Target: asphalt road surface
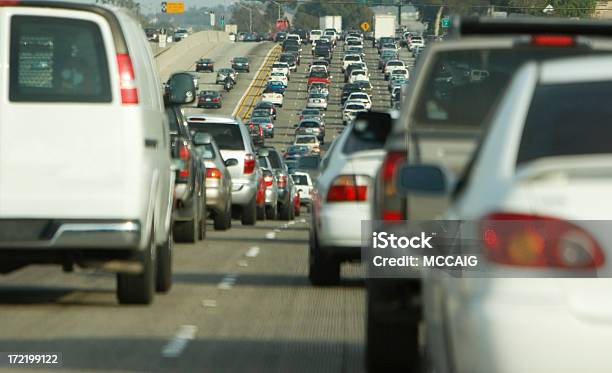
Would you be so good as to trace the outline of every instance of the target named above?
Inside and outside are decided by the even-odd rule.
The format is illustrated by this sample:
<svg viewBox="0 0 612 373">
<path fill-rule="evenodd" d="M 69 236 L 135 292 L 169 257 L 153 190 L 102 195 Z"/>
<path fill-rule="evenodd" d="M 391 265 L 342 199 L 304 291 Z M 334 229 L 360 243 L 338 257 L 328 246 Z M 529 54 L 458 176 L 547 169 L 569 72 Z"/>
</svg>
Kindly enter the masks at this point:
<svg viewBox="0 0 612 373">
<path fill-rule="evenodd" d="M 115 298 L 115 277 L 111 274 L 77 269 L 75 273 L 63 273 L 59 267 L 29 267 L 0 278 L 0 352 L 60 352 L 63 365 L 54 371 L 275 372 L 358 372 L 363 370 L 363 348 L 365 317 L 365 293 L 359 264 L 343 265 L 343 281 L 339 287 L 319 288 L 311 287 L 307 280 L 309 216 L 303 208 L 301 216 L 290 222 L 276 221 L 259 222 L 253 227 L 244 227 L 236 220 L 229 232 L 216 232 L 210 227 L 206 240 L 196 244 L 175 246 L 174 286 L 167 295 L 158 295 L 152 306 L 119 306 Z M 251 56 L 252 66 L 250 74 L 241 74 L 236 89 L 224 96 L 224 108 L 217 110 L 186 108 L 186 113 L 213 112 L 230 115 L 274 43 L 237 43 L 231 48 L 217 48 L 205 56 L 216 60 L 216 68 L 228 66 L 231 57 L 243 55 Z M 276 136 L 269 144 L 282 148 L 292 141 L 297 111 L 304 107 L 306 99 L 306 71 L 310 56 L 310 45 L 305 45 L 299 71 L 293 74 L 276 126 Z M 333 79 L 331 104 L 327 112 L 326 147 L 342 128 L 338 94 L 343 80 L 340 70 L 341 46 L 335 52 L 332 71 Z M 376 98 L 375 108 L 389 108 L 389 97 L 382 76 L 376 69 L 376 52 L 369 48 L 367 57 Z M 215 74 L 201 73 L 200 89 L 214 87 Z M 22 367 L 17 371 L 41 370 Z M 12 367 L 0 371 L 16 371 Z"/>
</svg>

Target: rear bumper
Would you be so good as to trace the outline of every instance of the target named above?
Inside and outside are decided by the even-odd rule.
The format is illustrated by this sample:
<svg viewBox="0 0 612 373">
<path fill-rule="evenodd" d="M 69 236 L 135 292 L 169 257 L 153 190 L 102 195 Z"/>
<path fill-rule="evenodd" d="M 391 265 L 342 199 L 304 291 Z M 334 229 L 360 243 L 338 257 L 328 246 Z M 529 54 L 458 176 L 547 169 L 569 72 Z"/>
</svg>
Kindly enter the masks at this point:
<svg viewBox="0 0 612 373">
<path fill-rule="evenodd" d="M 211 187 L 207 186 L 206 191 L 206 206 L 218 212 L 223 212 L 225 209 L 228 196 L 227 196 L 217 187 Z"/>
<path fill-rule="evenodd" d="M 257 180 L 245 182 L 233 181 L 232 186 L 232 205 L 246 205 L 254 198 L 257 191 Z"/>
<path fill-rule="evenodd" d="M 133 220 L 88 220 L 16 219 L 4 220 L 0 219 L 0 249 L 51 249 L 55 248 L 64 249 L 76 248 L 81 249 L 138 249 L 141 241 L 142 228 L 140 222 Z"/>
</svg>

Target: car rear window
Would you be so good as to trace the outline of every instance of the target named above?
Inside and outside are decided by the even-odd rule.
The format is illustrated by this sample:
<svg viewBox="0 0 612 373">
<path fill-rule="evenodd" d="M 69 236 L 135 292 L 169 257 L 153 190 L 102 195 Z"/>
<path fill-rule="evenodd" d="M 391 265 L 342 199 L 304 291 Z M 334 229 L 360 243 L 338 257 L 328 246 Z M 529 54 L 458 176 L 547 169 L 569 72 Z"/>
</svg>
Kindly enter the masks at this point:
<svg viewBox="0 0 612 373">
<path fill-rule="evenodd" d="M 305 121 L 300 123 L 300 127 L 305 128 L 317 128 L 319 127 L 319 123 L 318 122 L 310 121 Z"/>
<path fill-rule="evenodd" d="M 317 169 L 319 166 L 320 161 L 320 157 L 318 156 L 305 156 L 307 157 L 302 157 L 297 160 L 298 168 L 305 169 Z"/>
<path fill-rule="evenodd" d="M 430 63 L 431 68 L 425 78 L 425 87 L 419 94 L 416 105 L 415 119 L 418 126 L 440 125 L 447 126 L 480 127 L 507 85 L 514 72 L 525 62 L 529 60 L 537 61 L 567 56 L 602 53 L 582 48 L 569 48 L 533 47 L 531 48 L 497 49 L 479 49 L 439 52 L 434 60 Z M 486 72 L 486 76 L 482 74 L 470 74 L 474 71 Z"/>
<path fill-rule="evenodd" d="M 346 106 L 346 109 L 353 110 L 365 110 L 365 106 L 364 105 L 352 104 L 351 104 Z"/>
<path fill-rule="evenodd" d="M 299 144 L 310 144 L 315 143 L 315 137 L 299 137 L 296 139 L 296 143 Z"/>
<path fill-rule="evenodd" d="M 344 59 L 346 61 L 359 61 L 362 59 L 358 56 L 354 55 L 347 55 L 349 56 L 345 56 Z"/>
<path fill-rule="evenodd" d="M 280 169 L 282 166 L 280 155 L 275 151 L 270 151 L 269 154 L 268 158 L 270 162 L 273 169 Z"/>
<path fill-rule="evenodd" d="M 106 103 L 112 101 L 106 50 L 99 27 L 95 22 L 66 18 L 28 16 L 13 16 L 11 22 L 10 73 L 10 84 L 9 97 L 12 102 L 89 102 Z"/>
<path fill-rule="evenodd" d="M 544 157 L 597 154 L 612 154 L 612 127 L 609 122 L 612 117 L 612 105 L 610 105 L 610 95 L 612 91 L 612 82 L 600 82 L 544 85 L 537 86 L 525 123 L 516 162 L 520 164 Z"/>
<path fill-rule="evenodd" d="M 295 184 L 300 185 L 304 185 L 304 186 L 308 185 L 308 180 L 306 176 L 304 175 L 298 175 L 295 174 L 291 175 L 293 180 Z"/>
<path fill-rule="evenodd" d="M 221 150 L 245 150 L 245 148 L 239 126 L 235 124 L 213 123 L 208 122 L 206 123 L 194 121 L 189 122 L 190 127 L 196 131 L 199 131 L 209 133 L 214 139 Z"/>
</svg>

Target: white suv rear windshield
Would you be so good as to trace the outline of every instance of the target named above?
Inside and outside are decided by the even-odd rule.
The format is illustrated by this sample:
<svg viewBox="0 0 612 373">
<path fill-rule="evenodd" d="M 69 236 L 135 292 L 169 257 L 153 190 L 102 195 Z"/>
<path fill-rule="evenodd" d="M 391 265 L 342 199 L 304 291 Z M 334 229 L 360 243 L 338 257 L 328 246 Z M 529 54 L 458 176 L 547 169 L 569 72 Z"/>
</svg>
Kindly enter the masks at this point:
<svg viewBox="0 0 612 373">
<path fill-rule="evenodd" d="M 106 50 L 99 27 L 93 22 L 68 18 L 29 16 L 13 16 L 11 23 L 10 70 L 10 101 L 18 102 L 111 102 L 112 98 L 109 77 Z"/>
</svg>

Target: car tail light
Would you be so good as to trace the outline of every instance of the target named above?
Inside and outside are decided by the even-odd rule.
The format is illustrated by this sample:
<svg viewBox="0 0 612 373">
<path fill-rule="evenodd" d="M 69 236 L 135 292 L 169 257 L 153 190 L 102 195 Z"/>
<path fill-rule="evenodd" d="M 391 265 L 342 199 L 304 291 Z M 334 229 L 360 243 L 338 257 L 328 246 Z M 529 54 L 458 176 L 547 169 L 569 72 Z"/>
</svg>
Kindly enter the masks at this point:
<svg viewBox="0 0 612 373">
<path fill-rule="evenodd" d="M 220 179 L 222 176 L 221 172 L 219 169 L 215 168 L 207 168 L 206 171 L 206 178 L 215 179 Z"/>
<path fill-rule="evenodd" d="M 15 6 L 20 4 L 21 0 L 0 0 L 0 6 Z"/>
<path fill-rule="evenodd" d="M 273 127 L 271 123 L 267 123 L 269 124 L 266 124 L 266 128 L 271 129 Z"/>
<path fill-rule="evenodd" d="M 347 202 L 366 201 L 367 197 L 368 183 L 369 179 L 367 176 L 359 175 L 339 175 L 334 180 L 327 194 L 327 202 Z"/>
<path fill-rule="evenodd" d="M 188 147 L 185 143 L 181 143 L 179 150 L 179 155 L 180 159 L 184 162 L 184 168 L 179 171 L 179 177 L 185 178 L 189 177 L 190 173 L 190 167 L 191 155 L 190 151 Z"/>
<path fill-rule="evenodd" d="M 264 176 L 264 182 L 266 186 L 267 187 L 272 186 L 273 182 L 273 176 L 269 175 L 265 175 L 267 176 Z"/>
<path fill-rule="evenodd" d="M 531 44 L 536 46 L 540 46 L 563 47 L 574 46 L 576 42 L 574 36 L 564 35 L 533 35 L 531 39 Z"/>
<path fill-rule="evenodd" d="M 402 220 L 404 217 L 402 211 L 403 205 L 402 200 L 397 193 L 396 184 L 396 172 L 399 168 L 400 165 L 406 161 L 406 156 L 405 152 L 394 151 L 388 152 L 383 161 L 381 168 L 381 190 L 382 194 L 381 203 L 381 214 L 380 218 L 385 221 L 395 221 Z"/>
<path fill-rule="evenodd" d="M 215 102 L 220 102 L 220 98 L 216 97 L 218 98 L 213 98 L 212 101 Z"/>
<path fill-rule="evenodd" d="M 255 158 L 253 154 L 246 154 L 244 160 L 244 168 L 243 170 L 244 174 L 250 174 L 254 172 L 255 166 Z"/>
<path fill-rule="evenodd" d="M 280 175 L 278 179 L 278 186 L 279 188 L 283 188 L 286 187 L 287 183 L 287 176 L 285 175 Z"/>
<path fill-rule="evenodd" d="M 262 136 L 263 136 L 263 129 L 260 125 L 258 128 L 259 128 L 259 135 Z"/>
<path fill-rule="evenodd" d="M 490 261 L 502 264 L 525 267 L 543 267 L 577 269 L 599 268 L 605 261 L 604 253 L 595 239 L 585 230 L 570 222 L 552 217 L 526 214 L 495 212 L 484 217 L 479 224 L 485 253 Z"/>
<path fill-rule="evenodd" d="M 133 66 L 129 54 L 118 53 L 117 56 L 117 61 L 120 80 L 119 82 L 122 104 L 128 105 L 129 104 L 138 104 L 139 102 Z"/>
</svg>

